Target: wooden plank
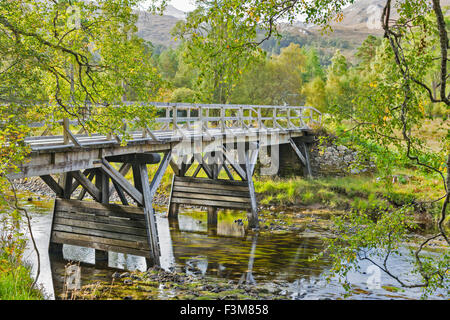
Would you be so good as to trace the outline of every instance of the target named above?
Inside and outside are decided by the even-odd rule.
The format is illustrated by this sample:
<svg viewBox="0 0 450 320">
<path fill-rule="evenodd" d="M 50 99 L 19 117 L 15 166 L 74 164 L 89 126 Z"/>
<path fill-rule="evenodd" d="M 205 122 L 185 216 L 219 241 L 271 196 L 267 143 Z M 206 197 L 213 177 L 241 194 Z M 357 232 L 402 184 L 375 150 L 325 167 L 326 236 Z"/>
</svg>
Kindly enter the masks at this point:
<svg viewBox="0 0 450 320">
<path fill-rule="evenodd" d="M 78 195 L 77 200 L 83 200 L 84 196 L 85 197 L 87 190 L 83 188 L 80 192 L 79 197 Z M 89 169 L 91 171 L 88 175 L 87 177 L 92 183 L 92 179 L 93 180 L 95 176 L 95 172 L 94 171 Z"/>
<path fill-rule="evenodd" d="M 232 158 L 228 155 L 228 152 L 226 148 L 224 146 L 224 152 L 223 154 L 225 159 L 230 165 L 233 169 L 240 177 L 242 180 L 246 180 L 247 177 L 245 172 L 239 164 L 234 162 Z"/>
<path fill-rule="evenodd" d="M 93 243 L 101 243 L 109 245 L 112 245 L 120 247 L 125 247 L 143 250 L 149 249 L 148 245 L 146 241 L 142 242 L 143 241 L 130 241 L 117 239 L 113 239 L 102 237 L 83 234 L 78 234 L 70 232 L 60 231 L 53 231 L 52 234 L 53 238 L 53 242 L 58 243 L 57 239 L 62 237 L 62 236 L 66 239 L 71 239 L 83 241 Z"/>
<path fill-rule="evenodd" d="M 128 201 L 121 187 L 114 181 L 112 181 L 113 183 L 113 185 L 123 205 L 129 205 Z"/>
<path fill-rule="evenodd" d="M 206 188 L 190 187 L 178 186 L 180 185 L 176 185 L 171 189 L 174 191 L 188 193 L 192 193 L 205 194 L 230 196 L 245 197 L 250 197 L 248 188 L 247 187 L 246 191 L 226 190 L 222 189 Z"/>
<path fill-rule="evenodd" d="M 72 185 L 72 189 L 71 192 L 73 193 L 80 185 L 80 184 L 76 179 Z M 83 171 L 83 174 L 88 177 L 90 177 L 90 175 L 91 169 L 87 169 Z M 90 181 L 93 181 L 91 180 L 93 179 L 89 178 Z"/>
<path fill-rule="evenodd" d="M 62 187 L 54 180 L 52 176 L 48 175 L 44 175 L 39 177 L 55 192 L 58 197 L 62 197 L 64 192 Z"/>
<path fill-rule="evenodd" d="M 143 164 L 141 163 L 150 164 L 156 164 L 160 162 L 161 160 L 161 156 L 157 153 L 134 153 L 132 154 L 125 154 L 106 157 L 107 161 L 112 162 L 128 163 L 135 164 Z"/>
<path fill-rule="evenodd" d="M 100 237 L 102 238 L 115 240 L 137 242 L 146 242 L 147 240 L 146 236 L 141 236 L 129 234 L 119 233 L 87 228 L 73 226 L 69 225 L 65 225 L 55 224 L 52 231 L 68 232 L 68 233 L 85 235 L 92 236 Z"/>
<path fill-rule="evenodd" d="M 137 207 L 125 206 L 117 204 L 103 204 L 95 202 L 89 202 L 85 201 L 73 200 L 57 199 L 56 207 L 55 211 L 78 212 L 82 212 L 94 214 L 112 215 L 125 218 L 136 219 L 143 219 L 144 217 L 142 209 Z"/>
<path fill-rule="evenodd" d="M 250 198 L 240 197 L 225 196 L 217 195 L 204 194 L 190 193 L 178 192 L 174 192 L 173 197 L 174 198 L 188 198 L 195 199 L 214 200 L 227 201 L 231 202 L 246 203 L 250 203 Z"/>
<path fill-rule="evenodd" d="M 148 240 L 150 247 L 150 254 L 155 265 L 160 265 L 160 251 L 159 244 L 156 221 L 152 204 L 154 195 L 167 168 L 170 162 L 172 156 L 172 152 L 170 151 L 166 153 L 151 183 L 149 183 L 149 179 L 147 167 L 144 163 L 139 166 L 143 191 L 144 205 L 144 212 L 146 219 L 147 230 Z"/>
<path fill-rule="evenodd" d="M 63 218 L 57 216 L 55 220 L 55 225 L 62 225 L 92 229 L 120 233 L 134 235 L 144 237 L 146 237 L 146 232 L 145 228 L 136 228 L 128 226 L 120 226 L 112 224 L 87 221 L 71 219 Z"/>
<path fill-rule="evenodd" d="M 204 200 L 195 199 L 183 198 L 174 198 L 171 203 L 175 203 L 188 205 L 203 206 L 203 207 L 210 206 L 218 207 L 222 208 L 243 209 L 251 209 L 251 205 L 250 204 L 231 202 L 222 201 Z"/>
<path fill-rule="evenodd" d="M 76 213 L 70 212 L 72 213 L 64 212 L 63 211 L 55 213 L 55 217 L 66 219 L 85 221 L 110 224 L 120 226 L 137 228 L 146 230 L 145 221 L 143 220 L 130 220 L 118 217 L 112 216 L 101 216 L 90 214 L 81 213 Z"/>
<path fill-rule="evenodd" d="M 123 176 L 125 177 L 128 173 L 129 171 L 132 167 L 132 165 L 128 163 L 123 163 L 119 170 L 119 173 Z M 113 185 L 110 186 L 109 194 L 112 194 L 113 190 L 114 192 L 115 186 L 113 182 Z"/>
<path fill-rule="evenodd" d="M 142 193 L 138 191 L 135 187 L 131 185 L 132 184 L 114 168 L 113 168 L 109 162 L 104 159 L 102 159 L 102 170 L 109 176 L 119 184 L 121 188 L 131 196 L 138 204 L 143 205 L 143 198 Z"/>
<path fill-rule="evenodd" d="M 307 166 L 305 157 L 303 155 L 293 140 L 294 139 L 289 139 L 289 141 L 293 149 L 304 166 Z"/>
<path fill-rule="evenodd" d="M 194 154 L 194 157 L 198 163 L 202 168 L 210 179 L 212 179 L 212 173 L 210 169 L 206 164 L 205 166 L 204 160 L 201 156 L 200 154 Z"/>
<path fill-rule="evenodd" d="M 175 181 L 178 182 L 192 182 L 204 184 L 209 184 L 225 186 L 231 186 L 236 187 L 234 186 L 241 187 L 246 187 L 247 183 L 243 181 L 237 181 L 225 180 L 219 179 L 215 180 L 203 178 L 182 177 L 180 177 L 176 176 Z"/>
<path fill-rule="evenodd" d="M 308 178 L 311 178 L 312 176 L 312 171 L 310 163 L 309 151 L 306 143 L 305 142 L 301 142 L 302 145 L 304 150 L 306 163 L 307 175 Z"/>
<path fill-rule="evenodd" d="M 256 196 L 253 182 L 251 166 L 249 159 L 248 152 L 245 156 L 246 162 L 246 171 L 248 179 L 248 184 L 251 201 L 251 212 L 248 213 L 248 220 L 249 226 L 250 228 L 254 228 L 258 227 L 259 223 L 258 218 L 258 209 L 256 200 Z"/>
<path fill-rule="evenodd" d="M 79 171 L 73 171 L 72 174 L 73 178 L 78 181 L 83 188 L 97 201 L 101 201 L 102 197 L 101 196 L 101 191 L 83 174 Z"/>
<path fill-rule="evenodd" d="M 70 172 L 66 172 L 66 173 L 61 174 L 60 178 L 61 182 L 61 185 L 63 189 L 63 198 L 68 199 L 70 199 L 71 195 L 72 187 L 72 175 Z"/>
<path fill-rule="evenodd" d="M 248 192 L 248 186 L 244 186 L 216 185 L 208 183 L 204 183 L 186 182 L 176 182 L 175 184 L 176 186 L 185 187 L 201 188 L 217 190 L 218 189 L 231 191 L 235 191 Z"/>
<path fill-rule="evenodd" d="M 155 194 L 166 171 L 172 157 L 172 151 L 168 151 L 170 152 L 166 153 L 157 171 L 150 184 L 149 197 L 152 203 Z M 147 175 L 147 181 L 148 179 L 148 173 Z M 143 166 L 140 167 L 143 168 Z"/>
<path fill-rule="evenodd" d="M 150 258 L 149 252 L 147 248 L 143 247 L 136 248 L 134 243 L 127 243 L 127 246 L 114 245 L 112 244 L 99 242 L 97 238 L 93 237 L 77 235 L 76 237 L 70 234 L 62 232 L 52 232 L 52 242 L 54 243 L 67 244 L 85 247 L 93 248 L 97 250 L 108 251 L 135 255 Z"/>
</svg>

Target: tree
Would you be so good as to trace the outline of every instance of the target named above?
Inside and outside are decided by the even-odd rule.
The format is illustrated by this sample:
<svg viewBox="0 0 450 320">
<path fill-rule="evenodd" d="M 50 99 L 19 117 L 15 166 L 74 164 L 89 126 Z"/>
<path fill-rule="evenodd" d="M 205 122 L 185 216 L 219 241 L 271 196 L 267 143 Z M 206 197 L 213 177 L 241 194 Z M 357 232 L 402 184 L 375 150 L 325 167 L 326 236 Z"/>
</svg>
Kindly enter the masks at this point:
<svg viewBox="0 0 450 320">
<path fill-rule="evenodd" d="M 183 55 L 183 60 L 185 64 L 193 66 L 196 71 L 196 86 L 202 94 L 202 100 L 205 102 L 226 103 L 228 100 L 233 89 L 233 85 L 240 76 L 261 53 L 261 48 L 244 52 L 237 56 L 230 48 L 242 44 L 241 35 L 246 26 L 240 20 L 235 18 L 231 11 L 222 13 L 214 16 L 207 16 L 206 13 L 213 8 L 217 8 L 219 4 L 204 1 L 198 4 L 197 9 L 189 14 L 186 21 L 179 22 L 173 34 L 185 41 L 185 51 Z"/>
<path fill-rule="evenodd" d="M 301 91 L 307 58 L 303 50 L 296 44 L 291 44 L 287 47 L 282 49 L 280 55 L 274 55 L 267 59 L 262 60 L 257 64 L 250 68 L 244 73 L 234 89 L 230 100 L 232 103 L 243 104 L 282 105 L 300 105 L 303 101 Z"/>
<path fill-rule="evenodd" d="M 141 39 L 136 36 L 136 17 L 132 10 L 141 2 L 137 0 L 61 1 L 45 1 L 23 0 L 21 1 L 0 1 L 0 112 L 2 120 L 0 126 L 0 205 L 9 207 L 3 217 L 8 216 L 14 221 L 24 212 L 30 227 L 29 219 L 26 209 L 19 207 L 16 197 L 10 198 L 11 185 L 7 175 L 18 170 L 17 165 L 24 161 L 29 151 L 23 140 L 30 131 L 28 123 L 38 121 L 49 123 L 66 118 L 77 118 L 89 132 L 109 133 L 113 131 L 122 132 L 123 122 L 137 118 L 146 123 L 152 120 L 154 113 L 153 108 L 120 105 L 123 99 L 152 100 L 159 94 L 162 82 L 156 68 L 152 65 L 151 48 Z M 15 231 L 11 236 L 16 241 L 20 242 L 20 225 L 14 223 Z M 88 109 L 91 113 L 89 118 L 83 117 Z M 33 235 L 29 229 L 34 244 Z"/>
</svg>

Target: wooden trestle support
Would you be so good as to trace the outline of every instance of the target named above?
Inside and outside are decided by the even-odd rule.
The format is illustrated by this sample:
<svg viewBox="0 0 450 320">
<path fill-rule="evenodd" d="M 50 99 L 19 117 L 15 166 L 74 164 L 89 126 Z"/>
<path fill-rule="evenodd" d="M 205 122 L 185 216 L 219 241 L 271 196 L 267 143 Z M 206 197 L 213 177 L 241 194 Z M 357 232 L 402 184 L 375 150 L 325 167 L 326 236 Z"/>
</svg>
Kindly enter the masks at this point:
<svg viewBox="0 0 450 320">
<path fill-rule="evenodd" d="M 160 265 L 160 252 L 156 221 L 152 204 L 154 196 L 162 178 L 171 160 L 172 152 L 168 151 L 161 160 L 161 155 L 153 153 L 133 154 L 103 158 L 97 168 L 70 172 L 62 174 L 58 184 L 50 175 L 40 176 L 43 180 L 57 195 L 55 202 L 53 219 L 49 246 L 50 252 L 62 254 L 62 245 L 67 244 L 94 248 L 96 264 L 107 265 L 108 261 L 108 251 L 142 256 L 146 258 L 148 266 L 155 265 Z M 147 164 L 156 164 L 160 163 L 157 171 L 151 182 L 148 175 Z M 121 200 L 122 205 L 110 204 L 110 197 L 114 188 Z M 131 168 L 133 176 L 134 185 L 125 178 Z M 77 198 L 72 200 L 72 195 L 79 186 L 83 187 Z M 125 193 L 133 199 L 137 206 L 131 206 L 128 202 Z M 92 197 L 94 201 L 82 201 L 87 193 Z M 119 170 L 115 169 L 113 162 L 123 163 Z"/>
<path fill-rule="evenodd" d="M 177 218 L 180 205 L 201 206 L 208 208 L 208 229 L 217 228 L 217 208 L 226 209 L 247 210 L 248 228 L 255 228 L 259 226 L 257 201 L 252 178 L 254 173 L 259 150 L 258 143 L 251 143 L 245 152 L 240 153 L 235 150 L 228 150 L 224 145 L 223 150 L 188 156 L 184 156 L 179 166 L 172 160 L 171 165 L 175 174 L 173 178 L 168 210 L 168 216 L 171 220 Z M 188 177 L 188 172 L 194 163 L 198 163 L 196 170 Z M 218 178 L 222 170 L 226 173 L 228 179 Z M 198 178 L 199 173 L 203 170 L 208 178 Z M 236 180 L 237 176 L 241 180 Z"/>
</svg>

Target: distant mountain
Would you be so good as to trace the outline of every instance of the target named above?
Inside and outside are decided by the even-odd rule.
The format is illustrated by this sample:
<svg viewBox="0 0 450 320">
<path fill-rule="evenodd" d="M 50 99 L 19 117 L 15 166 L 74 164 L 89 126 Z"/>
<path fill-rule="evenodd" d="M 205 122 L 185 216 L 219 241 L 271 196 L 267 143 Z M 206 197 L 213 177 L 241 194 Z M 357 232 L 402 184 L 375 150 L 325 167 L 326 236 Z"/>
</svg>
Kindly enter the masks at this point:
<svg viewBox="0 0 450 320">
<path fill-rule="evenodd" d="M 168 47 L 175 47 L 177 44 L 171 35 L 171 31 L 175 26 L 178 21 L 185 19 L 186 13 L 170 5 L 168 5 L 163 15 L 154 15 L 144 11 L 137 12 L 139 17 L 136 25 L 138 29 L 138 36 L 157 45 L 162 45 Z"/>
<path fill-rule="evenodd" d="M 355 3 L 344 9 L 344 21 L 332 23 L 332 27 L 346 29 L 359 32 L 367 33 L 367 32 L 376 34 L 383 33 L 380 22 L 384 8 L 386 4 L 386 0 L 357 0 Z M 391 13 L 391 19 L 397 19 L 398 15 L 395 8 L 396 4 L 401 2 L 403 0 L 393 0 L 392 5 L 393 10 Z M 441 0 L 440 2 L 442 7 L 450 6 L 450 0 Z M 427 1 L 431 4 L 431 0 Z"/>
<path fill-rule="evenodd" d="M 302 23 L 298 21 L 293 24 L 281 24 L 279 29 L 285 38 L 279 46 L 283 47 L 288 45 L 290 41 L 310 46 L 315 46 L 326 56 L 326 60 L 334 54 L 335 49 L 340 49 L 348 58 L 352 58 L 354 52 L 369 35 L 381 36 L 384 30 L 381 29 L 380 20 L 382 12 L 387 0 L 358 0 L 344 10 L 344 20 L 338 23 L 333 21 L 332 26 L 334 31 L 330 34 L 322 35 L 320 28 Z M 170 5 L 166 9 L 163 16 L 155 15 L 142 11 L 138 12 L 139 18 L 137 23 L 138 31 L 138 35 L 144 39 L 157 45 L 161 45 L 167 47 L 175 47 L 179 43 L 174 41 L 171 31 L 178 21 L 185 19 L 186 13 Z M 277 52 L 280 48 L 274 48 L 277 44 L 262 45 L 271 52 Z M 450 6 L 450 0 L 441 0 L 441 6 Z M 396 12 L 394 11 L 392 17 L 396 19 Z"/>
</svg>

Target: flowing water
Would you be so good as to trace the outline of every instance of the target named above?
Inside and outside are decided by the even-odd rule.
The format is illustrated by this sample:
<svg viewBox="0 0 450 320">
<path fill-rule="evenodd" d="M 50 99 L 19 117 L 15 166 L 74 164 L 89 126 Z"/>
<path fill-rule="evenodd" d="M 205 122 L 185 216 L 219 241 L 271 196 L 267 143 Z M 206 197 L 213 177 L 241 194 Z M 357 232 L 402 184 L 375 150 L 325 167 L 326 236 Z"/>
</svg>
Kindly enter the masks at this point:
<svg viewBox="0 0 450 320">
<path fill-rule="evenodd" d="M 276 286 L 280 290 L 290 299 L 344 299 L 344 290 L 336 277 L 329 284 L 324 280 L 332 265 L 326 257 L 312 263 L 309 259 L 324 248 L 323 237 L 327 236 L 326 226 L 330 216 L 313 214 L 302 220 L 305 225 L 301 231 L 294 232 L 251 234 L 246 233 L 243 225 L 235 220 L 244 218 L 246 213 L 238 212 L 219 213 L 219 220 L 217 228 L 208 230 L 206 214 L 190 210 L 181 212 L 177 221 L 171 221 L 163 217 L 163 207 L 157 215 L 158 232 L 160 239 L 162 267 L 167 270 L 175 269 L 196 276 L 208 276 L 255 284 L 269 288 Z M 50 300 L 61 294 L 64 280 L 65 266 L 69 260 L 81 262 L 81 285 L 100 280 L 111 281 L 111 276 L 117 269 L 146 271 L 145 258 L 129 255 L 110 253 L 108 267 L 102 269 L 93 265 L 95 258 L 93 249 L 65 245 L 63 250 L 64 260 L 48 255 L 48 247 L 52 217 L 53 201 L 22 201 L 22 206 L 26 207 L 32 215 L 32 227 L 40 253 L 41 268 L 39 282 Z M 385 274 L 377 272 L 369 263 L 361 262 L 361 272 L 348 273 L 348 279 L 354 288 L 348 299 L 419 299 L 421 295 L 420 289 L 410 289 L 394 292 L 391 288 L 399 285 Z M 401 274 L 404 280 L 413 282 L 415 278 L 411 274 L 407 256 L 392 256 L 390 263 L 393 271 Z M 33 272 L 36 272 L 36 255 L 31 247 L 26 250 L 25 258 L 33 267 Z M 430 297 L 436 299 L 448 299 L 448 292 L 441 291 Z M 379 275 L 380 285 L 372 286 L 371 280 Z"/>
</svg>

